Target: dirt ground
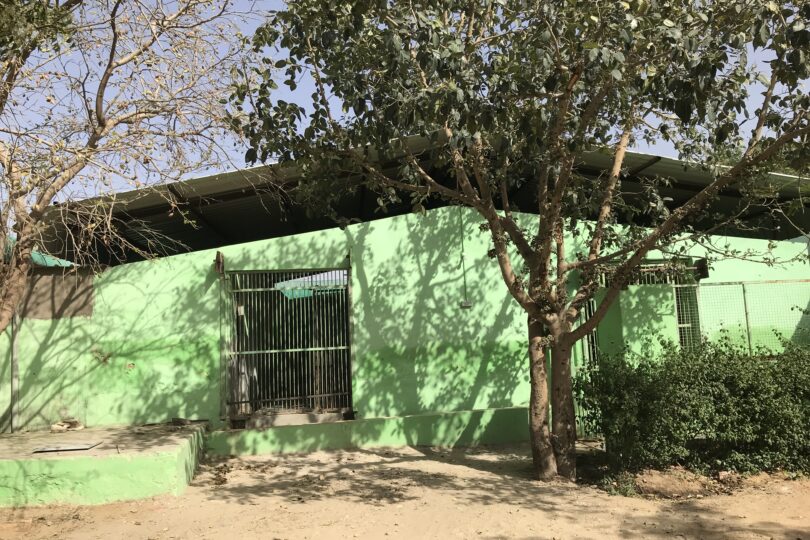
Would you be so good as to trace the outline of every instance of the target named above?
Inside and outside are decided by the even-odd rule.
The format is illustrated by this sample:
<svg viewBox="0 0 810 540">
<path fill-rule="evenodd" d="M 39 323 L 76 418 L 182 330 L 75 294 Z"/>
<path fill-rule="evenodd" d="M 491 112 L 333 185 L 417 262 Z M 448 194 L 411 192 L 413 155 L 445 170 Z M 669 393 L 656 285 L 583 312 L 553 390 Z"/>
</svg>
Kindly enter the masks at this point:
<svg viewBox="0 0 810 540">
<path fill-rule="evenodd" d="M 0 538 L 118 539 L 369 538 L 483 538 L 491 539 L 646 538 L 810 539 L 810 481 L 761 476 L 738 482 L 739 488 L 732 495 L 688 490 L 678 499 L 612 496 L 594 487 L 562 483 L 541 483 L 528 480 L 529 463 L 526 447 L 446 451 L 422 449 L 326 452 L 300 456 L 242 458 L 205 463 L 191 487 L 180 497 L 165 496 L 143 501 L 91 507 L 61 507 L 0 510 Z M 642 482 L 647 489 L 660 479 L 647 474 Z"/>
</svg>

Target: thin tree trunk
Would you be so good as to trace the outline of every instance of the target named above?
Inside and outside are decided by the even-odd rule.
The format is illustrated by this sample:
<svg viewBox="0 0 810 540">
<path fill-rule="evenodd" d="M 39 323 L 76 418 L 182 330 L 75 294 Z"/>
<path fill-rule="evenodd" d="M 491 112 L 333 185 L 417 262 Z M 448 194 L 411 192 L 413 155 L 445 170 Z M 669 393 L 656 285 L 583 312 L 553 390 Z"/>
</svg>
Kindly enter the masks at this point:
<svg viewBox="0 0 810 540">
<path fill-rule="evenodd" d="M 557 338 L 551 349 L 552 397 L 552 426 L 555 456 L 559 475 L 572 480 L 576 480 L 576 458 L 575 454 L 576 432 L 576 425 L 571 368 L 572 343 L 564 338 Z"/>
<path fill-rule="evenodd" d="M 22 250 L 17 256 L 18 260 L 16 264 L 12 266 L 5 266 L 6 275 L 0 276 L 5 281 L 2 288 L 4 292 L 0 301 L 0 333 L 4 332 L 10 324 L 23 297 L 28 286 L 31 264 L 30 260 L 31 254 L 31 249 Z"/>
<path fill-rule="evenodd" d="M 557 466 L 550 436 L 548 413 L 549 400 L 548 395 L 548 383 L 546 367 L 546 360 L 542 340 L 544 332 L 543 325 L 529 317 L 528 327 L 529 341 L 530 379 L 531 390 L 529 408 L 529 428 L 535 477 L 540 480 L 548 480 L 554 478 L 557 474 Z"/>
</svg>

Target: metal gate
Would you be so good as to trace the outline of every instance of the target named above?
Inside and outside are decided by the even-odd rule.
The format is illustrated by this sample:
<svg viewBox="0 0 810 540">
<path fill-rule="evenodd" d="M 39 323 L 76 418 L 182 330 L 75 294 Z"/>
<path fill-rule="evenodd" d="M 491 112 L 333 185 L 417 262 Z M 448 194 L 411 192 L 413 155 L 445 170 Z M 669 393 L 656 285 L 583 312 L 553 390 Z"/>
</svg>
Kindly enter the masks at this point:
<svg viewBox="0 0 810 540">
<path fill-rule="evenodd" d="M 237 272 L 228 272 L 227 277 L 232 303 L 232 331 L 228 367 L 229 391 L 228 401 L 231 418 L 243 418 L 257 413 L 332 412 L 351 410 L 351 380 L 349 302 L 349 271 L 345 269 L 332 270 Z"/>
</svg>

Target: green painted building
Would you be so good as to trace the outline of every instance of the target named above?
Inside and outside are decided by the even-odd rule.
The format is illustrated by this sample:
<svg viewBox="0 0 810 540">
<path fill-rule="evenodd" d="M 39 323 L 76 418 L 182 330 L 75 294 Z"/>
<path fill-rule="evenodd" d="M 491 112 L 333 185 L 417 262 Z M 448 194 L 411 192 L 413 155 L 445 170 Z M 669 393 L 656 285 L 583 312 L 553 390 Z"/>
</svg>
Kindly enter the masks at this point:
<svg viewBox="0 0 810 540">
<path fill-rule="evenodd" d="M 423 214 L 367 215 L 342 228 L 300 213 L 272 221 L 253 207 L 264 196 L 238 185 L 209 207 L 199 203 L 222 178 L 187 182 L 175 195 L 199 215 L 196 226 L 181 228 L 162 206 L 152 221 L 191 247 L 190 252 L 112 266 L 97 275 L 59 274 L 43 285 L 50 294 L 36 296 L 13 333 L 7 331 L 0 346 L 0 416 L 3 431 L 41 430 L 68 416 L 92 427 L 164 422 L 174 417 L 208 420 L 213 429 L 274 427 L 263 431 L 224 431 L 209 436 L 209 450 L 222 453 L 302 450 L 348 446 L 416 444 L 470 444 L 524 439 L 527 433 L 525 406 L 529 397 L 525 315 L 507 293 L 496 263 L 487 256 L 489 241 L 474 212 L 456 207 L 434 207 Z M 701 334 L 715 339 L 726 334 L 747 348 L 778 347 L 780 337 L 810 344 L 810 271 L 807 241 L 716 236 L 714 244 L 767 253 L 784 263 L 771 265 L 734 259 L 716 260 L 713 251 L 692 246 L 689 260 L 710 259 L 709 275 L 697 284 L 664 277 L 644 278 L 624 290 L 593 338 L 577 345 L 576 364 L 597 348 L 613 351 L 623 347 L 645 354 L 656 349 L 658 337 L 687 344 Z M 128 202 L 127 215 L 141 215 L 163 202 L 145 195 Z M 267 238 L 243 242 L 238 229 Z M 296 412 L 295 423 L 281 418 Z"/>
</svg>

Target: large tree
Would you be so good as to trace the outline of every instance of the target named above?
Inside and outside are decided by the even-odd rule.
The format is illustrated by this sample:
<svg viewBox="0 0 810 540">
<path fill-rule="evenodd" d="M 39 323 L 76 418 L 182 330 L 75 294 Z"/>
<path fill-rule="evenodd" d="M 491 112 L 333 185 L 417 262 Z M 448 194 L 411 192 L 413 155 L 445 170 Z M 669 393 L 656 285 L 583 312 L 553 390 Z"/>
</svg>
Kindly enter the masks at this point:
<svg viewBox="0 0 810 540">
<path fill-rule="evenodd" d="M 801 168 L 808 156 L 808 70 L 810 6 L 805 2 L 776 3 L 757 0 L 524 0 L 329 1 L 301 0 L 272 15 L 255 36 L 255 48 L 266 52 L 265 65 L 254 69 L 263 82 L 236 86 L 234 125 L 253 141 L 246 160 L 295 160 L 305 183 L 327 183 L 335 193 L 359 179 L 379 192 L 381 203 L 409 196 L 416 207 L 433 195 L 477 210 L 491 235 L 492 252 L 509 293 L 527 314 L 531 384 L 530 419 L 532 449 L 537 478 L 575 477 L 575 420 L 571 376 L 572 345 L 592 332 L 646 256 L 686 235 L 699 236 L 709 223 L 736 219 L 708 213 L 720 193 L 732 187 L 750 200 L 764 197 L 763 172 L 777 160 Z M 682 157 L 711 172 L 709 183 L 685 201 L 670 201 L 658 191 L 667 179 L 650 178 L 632 199 L 621 188 L 628 148 L 639 141 L 670 143 Z M 312 96 L 294 104 L 276 97 L 277 82 L 265 66 L 287 70 L 285 83 L 293 90 L 305 79 L 312 81 Z M 602 175 L 584 176 L 577 167 L 586 151 L 607 151 L 613 163 Z M 533 225 L 517 217 L 509 198 L 519 189 L 532 190 L 532 204 L 519 210 L 535 214 Z M 549 430 L 546 354 L 551 354 L 551 426 Z M 412 135 L 432 140 L 429 151 L 414 151 Z M 594 314 L 585 321 L 580 318 L 586 302 L 598 300 Z M 381 165 L 388 157 L 404 164 L 395 175 Z M 575 247 L 565 240 L 568 230 L 579 235 Z"/>
<path fill-rule="evenodd" d="M 26 289 L 32 267 L 32 253 L 47 244 L 53 229 L 45 214 L 57 203 L 160 184 L 211 166 L 220 167 L 229 156 L 223 103 L 228 93 L 227 77 L 242 64 L 245 53 L 238 20 L 246 14 L 236 11 L 230 0 L 11 0 L 0 5 L 0 332 L 6 329 Z M 79 263 L 92 263 L 97 241 L 113 252 L 135 251 L 147 257 L 160 249 L 162 239 L 146 233 L 136 242 L 124 235 L 108 204 L 74 206 L 61 217 L 71 238 L 62 238 Z"/>
</svg>

